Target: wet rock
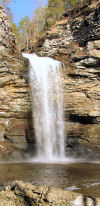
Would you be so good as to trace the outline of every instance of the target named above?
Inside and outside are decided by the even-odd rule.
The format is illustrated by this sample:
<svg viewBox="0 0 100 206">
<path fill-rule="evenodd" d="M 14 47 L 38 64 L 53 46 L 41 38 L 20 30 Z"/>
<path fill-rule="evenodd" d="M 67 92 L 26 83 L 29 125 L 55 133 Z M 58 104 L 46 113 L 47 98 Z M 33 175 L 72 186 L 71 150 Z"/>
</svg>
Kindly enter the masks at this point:
<svg viewBox="0 0 100 206">
<path fill-rule="evenodd" d="M 95 202 L 97 206 L 99 206 L 100 202 L 100 200 L 99 198 L 89 197 L 83 195 L 79 193 L 77 193 L 70 191 L 65 191 L 61 189 L 52 187 L 42 186 L 35 186 L 31 184 L 27 183 L 20 182 L 16 182 L 11 186 L 7 187 L 0 192 L 0 205 L 2 206 L 4 205 L 9 206 L 13 205 L 14 206 L 20 205 L 23 206 L 27 205 L 28 206 L 32 206 L 39 205 L 37 206 L 56 205 L 54 206 L 60 205 L 64 205 L 64 206 L 68 205 L 79 206 L 83 206 L 86 204 L 88 205 L 86 206 L 94 205 Z"/>
</svg>

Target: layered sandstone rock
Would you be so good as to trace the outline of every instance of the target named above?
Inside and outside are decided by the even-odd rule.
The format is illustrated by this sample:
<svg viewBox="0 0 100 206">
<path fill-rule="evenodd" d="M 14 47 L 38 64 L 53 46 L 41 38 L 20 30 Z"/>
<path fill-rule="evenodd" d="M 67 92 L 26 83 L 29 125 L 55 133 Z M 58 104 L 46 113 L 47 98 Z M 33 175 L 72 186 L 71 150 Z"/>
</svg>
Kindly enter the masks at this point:
<svg viewBox="0 0 100 206">
<path fill-rule="evenodd" d="M 27 205 L 28 206 L 53 206 L 51 205 L 58 206 L 58 205 L 65 206 L 72 206 L 70 205 L 77 206 L 85 206 L 83 205 L 92 206 L 94 205 L 99 206 L 100 204 L 100 198 L 96 198 L 89 196 L 85 196 L 79 193 L 77 193 L 70 191 L 65 191 L 61 189 L 52 187 L 42 186 L 35 186 L 31 184 L 27 183 L 19 182 L 17 182 L 12 185 L 12 186 L 4 188 L 5 189 L 0 192 L 0 206 L 5 206 L 3 205 L 9 206 L 13 205 L 14 206 L 20 205 L 23 206 Z"/>
<path fill-rule="evenodd" d="M 13 153 L 17 150 L 24 151 L 26 152 L 29 148 L 29 144 L 27 144 L 31 141 L 29 136 L 30 119 L 31 107 L 30 92 L 28 78 L 28 71 L 23 60 L 19 60 L 16 56 L 16 48 L 14 34 L 13 34 L 11 26 L 8 20 L 3 8 L 1 6 L 0 9 L 0 160 L 6 156 L 9 160 L 9 155 Z M 16 153 L 14 156 L 16 157 Z"/>
<path fill-rule="evenodd" d="M 79 144 L 90 149 L 85 151 L 87 156 L 87 151 L 91 151 L 93 149 L 99 152 L 100 150 L 100 1 L 90 1 L 81 8 L 79 8 L 64 14 L 63 18 L 53 26 L 39 42 L 38 49 L 39 50 L 38 54 L 42 56 L 49 56 L 59 60 L 65 63 L 66 68 L 63 72 L 62 78 L 62 82 L 64 89 L 64 108 L 65 114 L 66 144 L 69 148 L 73 148 L 78 152 L 79 156 L 81 155 L 80 150 L 76 149 Z M 15 39 L 9 23 L 2 7 L 0 7 L 0 79 L 0 89 L 1 93 L 0 98 L 0 128 L 1 126 L 0 135 L 0 157 L 3 158 L 5 153 L 9 160 L 9 155 L 13 153 L 16 158 L 16 149 L 21 152 L 29 151 L 30 145 L 34 144 L 33 128 L 31 119 L 31 106 L 29 86 L 27 75 L 27 70 L 22 61 L 14 57 L 14 50 L 16 54 Z"/>
<path fill-rule="evenodd" d="M 100 1 L 93 1 L 91 0 L 86 4 L 82 7 L 71 11 L 64 14 L 63 18 L 58 22 L 48 31 L 44 37 L 40 39 L 38 47 L 40 50 L 39 55 L 44 56 L 48 56 L 56 58 L 65 63 L 66 69 L 63 73 L 62 83 L 64 87 L 64 105 L 66 125 L 67 135 L 67 143 L 71 146 L 77 145 L 75 143 L 80 143 L 89 147 L 96 148 L 100 149 Z"/>
<path fill-rule="evenodd" d="M 15 38 L 13 33 L 12 30 L 10 22 L 9 22 L 5 12 L 2 6 L 0 6 L 0 53 L 1 51 L 3 52 L 8 51 L 12 53 L 15 49 Z"/>
</svg>

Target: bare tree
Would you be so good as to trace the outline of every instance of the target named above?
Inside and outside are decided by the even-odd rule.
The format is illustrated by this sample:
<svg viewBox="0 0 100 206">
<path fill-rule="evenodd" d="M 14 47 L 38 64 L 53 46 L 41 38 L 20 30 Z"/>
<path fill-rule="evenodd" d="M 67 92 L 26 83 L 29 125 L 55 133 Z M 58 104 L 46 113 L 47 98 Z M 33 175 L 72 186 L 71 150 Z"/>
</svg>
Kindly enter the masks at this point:
<svg viewBox="0 0 100 206">
<path fill-rule="evenodd" d="M 5 5 L 11 2 L 10 0 L 2 0 L 3 7 L 5 8 Z"/>
</svg>

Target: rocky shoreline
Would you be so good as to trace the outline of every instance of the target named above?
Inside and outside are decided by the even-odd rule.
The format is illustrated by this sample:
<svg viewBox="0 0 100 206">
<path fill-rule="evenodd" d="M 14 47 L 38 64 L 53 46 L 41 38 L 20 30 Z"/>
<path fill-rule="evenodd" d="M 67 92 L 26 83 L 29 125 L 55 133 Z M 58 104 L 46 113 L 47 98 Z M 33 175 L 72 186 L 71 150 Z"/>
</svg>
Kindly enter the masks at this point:
<svg viewBox="0 0 100 206">
<path fill-rule="evenodd" d="M 12 185 L 5 188 L 1 191 L 0 192 L 0 206 L 5 206 L 3 205 L 10 206 L 15 206 L 19 205 L 24 206 L 64 206 L 99 206 L 100 204 L 100 198 L 97 198 L 85 196 L 79 193 L 74 192 L 70 191 L 66 191 L 59 188 L 43 186 L 35 186 L 29 183 L 20 182 L 16 182 L 12 184 Z"/>
</svg>

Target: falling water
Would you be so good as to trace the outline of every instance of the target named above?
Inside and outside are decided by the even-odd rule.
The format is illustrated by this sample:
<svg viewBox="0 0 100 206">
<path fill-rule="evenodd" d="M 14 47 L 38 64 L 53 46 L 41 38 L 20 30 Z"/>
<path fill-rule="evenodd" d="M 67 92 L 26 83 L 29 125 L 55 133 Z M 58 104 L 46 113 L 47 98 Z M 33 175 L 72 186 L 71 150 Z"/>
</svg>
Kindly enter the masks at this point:
<svg viewBox="0 0 100 206">
<path fill-rule="evenodd" d="M 38 57 L 37 55 L 33 54 L 23 54 L 24 57 L 29 59 L 30 64 L 29 73 L 31 87 L 33 107 L 32 106 L 34 123 L 36 142 L 37 152 L 36 156 L 38 160 L 48 161 L 48 162 L 56 160 L 60 160 L 64 159 L 65 155 L 64 146 L 64 133 L 63 112 L 63 105 L 62 92 L 60 80 L 60 75 L 62 64 L 58 61 L 51 58 L 45 57 Z"/>
</svg>

